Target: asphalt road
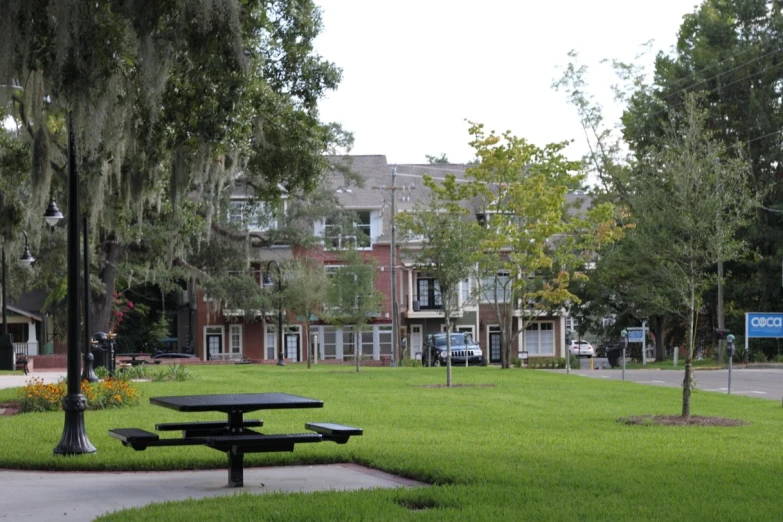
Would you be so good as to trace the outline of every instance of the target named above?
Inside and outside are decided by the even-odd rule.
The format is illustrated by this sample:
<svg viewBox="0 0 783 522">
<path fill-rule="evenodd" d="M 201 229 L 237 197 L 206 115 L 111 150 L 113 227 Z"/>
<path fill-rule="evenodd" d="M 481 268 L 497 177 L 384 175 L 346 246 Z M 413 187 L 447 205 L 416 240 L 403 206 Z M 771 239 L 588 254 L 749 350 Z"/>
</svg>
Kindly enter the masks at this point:
<svg viewBox="0 0 783 522">
<path fill-rule="evenodd" d="M 781 401 L 783 397 L 783 369 L 775 368 L 766 369 L 733 368 L 731 375 L 731 394 Z M 678 370 L 642 369 L 625 371 L 625 380 L 655 386 L 681 387 L 685 368 L 681 365 Z M 728 394 L 728 370 L 694 370 L 694 378 L 696 388 L 703 391 Z M 592 370 L 588 369 L 572 370 L 572 374 L 593 378 L 622 380 L 622 370 L 618 368 Z M 600 363 L 601 359 L 596 359 L 595 363 Z M 562 373 L 566 370 L 557 370 Z"/>
</svg>

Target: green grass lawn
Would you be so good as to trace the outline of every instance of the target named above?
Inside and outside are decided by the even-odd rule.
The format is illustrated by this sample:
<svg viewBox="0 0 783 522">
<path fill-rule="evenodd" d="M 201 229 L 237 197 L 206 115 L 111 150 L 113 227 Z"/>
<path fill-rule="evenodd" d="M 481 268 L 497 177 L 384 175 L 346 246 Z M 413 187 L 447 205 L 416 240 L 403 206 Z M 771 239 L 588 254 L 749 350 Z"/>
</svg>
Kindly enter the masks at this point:
<svg viewBox="0 0 783 522">
<path fill-rule="evenodd" d="M 365 436 L 351 439 L 345 446 L 327 443 L 298 446 L 294 453 L 247 454 L 246 466 L 353 462 L 434 484 L 429 488 L 298 494 L 247 495 L 154 505 L 105 516 L 100 520 L 276 520 L 627 520 L 780 520 L 783 508 L 778 481 L 783 461 L 778 441 L 783 423 L 783 408 L 775 401 L 694 391 L 692 414 L 744 419 L 751 424 L 740 427 L 686 427 L 630 426 L 616 422 L 620 416 L 680 413 L 681 390 L 529 370 L 502 370 L 492 367 L 454 368 L 454 383 L 492 385 L 487 387 L 428 388 L 424 385 L 445 383 L 445 368 L 367 368 L 356 374 L 350 367 L 234 366 L 193 367 L 196 381 L 140 383 L 142 405 L 133 408 L 85 412 L 87 433 L 98 450 L 95 455 L 63 458 L 51 455 L 62 431 L 63 413 L 55 412 L 0 417 L 0 468 L 92 470 L 145 470 L 226 468 L 226 455 L 204 447 L 159 447 L 137 452 L 108 437 L 108 428 L 137 427 L 153 431 L 155 422 L 222 419 L 220 415 L 185 414 L 148 405 L 149 396 L 233 392 L 287 392 L 325 400 L 323 410 L 260 411 L 267 433 L 302 432 L 304 421 L 330 421 L 363 427 Z M 0 390 L 0 402 L 14 397 L 13 390 Z"/>
<path fill-rule="evenodd" d="M 626 369 L 656 369 L 669 370 L 684 371 L 685 365 L 685 358 L 680 358 L 676 367 L 671 359 L 659 362 L 649 360 L 646 364 L 626 362 Z M 692 364 L 694 369 L 724 369 L 728 368 L 728 363 L 721 363 L 711 358 L 694 360 Z M 621 369 L 621 361 L 620 364 L 616 369 Z"/>
</svg>

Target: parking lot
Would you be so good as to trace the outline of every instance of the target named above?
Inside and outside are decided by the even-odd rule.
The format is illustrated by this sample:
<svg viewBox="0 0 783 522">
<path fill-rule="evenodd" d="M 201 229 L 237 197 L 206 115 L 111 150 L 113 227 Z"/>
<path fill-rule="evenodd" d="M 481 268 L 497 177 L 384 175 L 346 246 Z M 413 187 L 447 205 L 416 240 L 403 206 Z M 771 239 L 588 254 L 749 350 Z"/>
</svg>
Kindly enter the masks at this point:
<svg viewBox="0 0 783 522">
<path fill-rule="evenodd" d="M 731 394 L 781 401 L 783 397 L 783 368 L 734 368 L 732 372 Z M 625 371 L 625 380 L 647 385 L 660 386 L 681 387 L 684 373 L 684 369 L 681 365 L 679 370 L 639 369 Z M 695 385 L 698 390 L 725 394 L 728 393 L 728 370 L 694 370 L 694 377 Z M 615 369 L 589 369 L 571 370 L 573 374 L 592 378 L 622 380 L 622 371 L 619 367 Z M 606 361 L 596 357 L 594 363 L 597 367 L 602 368 L 601 361 Z M 556 370 L 562 373 L 566 370 Z"/>
</svg>

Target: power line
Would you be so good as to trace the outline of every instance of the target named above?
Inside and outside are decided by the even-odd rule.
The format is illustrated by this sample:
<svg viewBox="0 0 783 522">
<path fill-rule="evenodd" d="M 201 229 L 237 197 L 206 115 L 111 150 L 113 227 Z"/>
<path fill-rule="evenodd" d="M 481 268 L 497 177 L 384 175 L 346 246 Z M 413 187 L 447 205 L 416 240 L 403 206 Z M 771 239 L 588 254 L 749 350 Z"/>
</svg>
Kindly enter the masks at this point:
<svg viewBox="0 0 783 522">
<path fill-rule="evenodd" d="M 692 89 L 698 85 L 708 82 L 738 69 L 773 54 L 781 52 L 782 48 L 778 48 L 756 57 L 746 62 L 744 62 L 727 70 L 719 72 L 719 73 L 708 78 L 699 80 L 690 85 L 669 93 L 661 97 L 664 100 L 679 93 Z M 709 92 L 715 89 L 711 89 L 705 92 Z M 692 74 L 696 74 L 695 70 Z M 705 72 L 703 70 L 698 72 Z"/>
</svg>

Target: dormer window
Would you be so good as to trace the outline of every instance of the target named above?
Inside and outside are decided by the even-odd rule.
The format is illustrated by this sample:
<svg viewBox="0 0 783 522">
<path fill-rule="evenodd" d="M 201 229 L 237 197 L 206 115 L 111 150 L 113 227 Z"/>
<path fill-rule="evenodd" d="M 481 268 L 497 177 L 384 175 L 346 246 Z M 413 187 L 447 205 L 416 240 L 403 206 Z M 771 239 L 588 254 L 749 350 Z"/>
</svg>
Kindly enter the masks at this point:
<svg viewBox="0 0 783 522">
<path fill-rule="evenodd" d="M 327 219 L 324 225 L 323 235 L 324 239 L 324 245 L 328 248 L 340 250 L 351 248 L 370 248 L 372 244 L 372 212 L 368 210 L 366 211 L 353 211 L 353 221 L 340 220 L 338 219 Z"/>
</svg>

